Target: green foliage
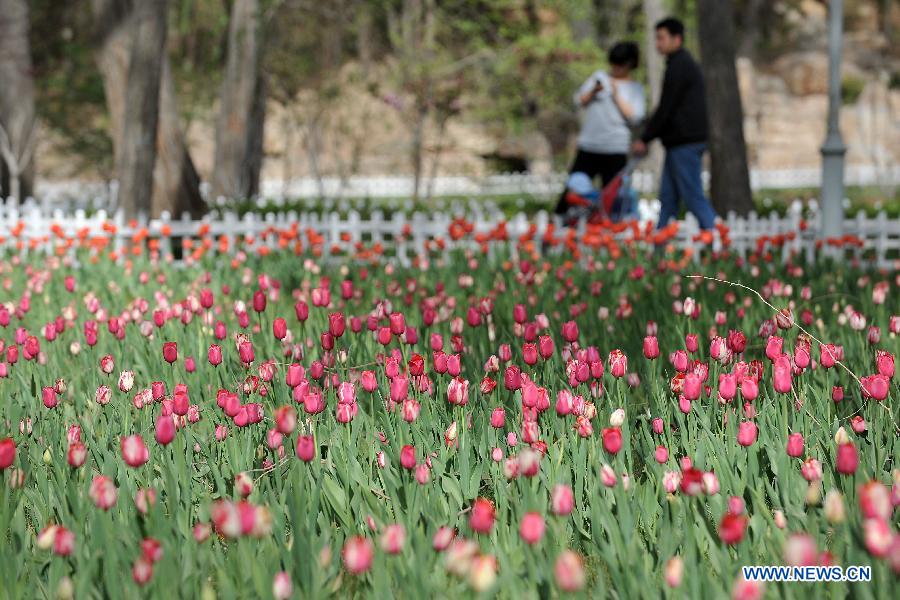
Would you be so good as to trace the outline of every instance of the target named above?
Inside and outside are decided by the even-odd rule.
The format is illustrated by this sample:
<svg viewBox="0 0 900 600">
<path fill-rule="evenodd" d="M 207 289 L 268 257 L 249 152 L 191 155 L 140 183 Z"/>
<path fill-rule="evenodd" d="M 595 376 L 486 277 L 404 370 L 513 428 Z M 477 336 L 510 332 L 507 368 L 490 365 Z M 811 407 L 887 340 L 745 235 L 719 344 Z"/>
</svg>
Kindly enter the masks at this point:
<svg viewBox="0 0 900 600">
<path fill-rule="evenodd" d="M 865 80 L 857 77 L 844 77 L 841 82 L 841 91 L 842 103 L 846 105 L 852 105 L 856 103 L 865 88 L 866 82 Z"/>
<path fill-rule="evenodd" d="M 647 269 L 646 257 L 597 255 L 599 268 L 572 267 L 567 256 L 542 256 L 546 269 L 527 271 L 502 247 L 490 255 L 455 253 L 425 269 L 367 268 L 344 258 L 333 263 L 285 253 L 242 259 L 212 253 L 194 265 L 173 266 L 136 256 L 128 268 L 80 255 L 80 266 L 29 255 L 6 278 L 15 298 L 30 289 L 31 306 L 12 322 L 35 332 L 64 312 L 71 322 L 53 342 L 41 338 L 42 361 L 19 359 L 0 380 L 0 439 L 12 437 L 18 447 L 13 467 L 25 475 L 19 486 L 12 468 L 0 472 L 0 596 L 13 598 L 54 597 L 66 577 L 79 598 L 206 597 L 269 598 L 275 572 L 288 571 L 297 597 L 472 597 L 471 579 L 450 575 L 455 560 L 431 547 L 438 526 L 451 527 L 482 554 L 498 558 L 497 578 L 484 595 L 505 598 L 562 597 L 553 563 L 566 547 L 586 557 L 586 596 L 727 598 L 742 565 L 783 563 L 788 537 L 802 531 L 841 565 L 872 565 L 872 583 L 767 584 L 767 593 L 790 599 L 861 594 L 865 598 L 893 598 L 890 563 L 867 552 L 862 513 L 883 510 L 861 486 L 874 479 L 882 484 L 886 506 L 899 448 L 896 381 L 883 402 L 864 399 L 854 378 L 840 367 L 808 369 L 793 378 L 791 394 L 776 393 L 758 325 L 774 313 L 748 290 L 686 278 L 693 273 L 719 277 L 763 291 L 776 306 L 794 306 L 795 319 L 808 310 L 812 335 L 843 347 L 843 363 L 856 374 L 873 373 L 875 347 L 896 353 L 897 341 L 888 331 L 892 282 L 855 268 L 820 263 L 786 268 L 761 261 L 751 267 L 707 256 L 684 271 Z M 388 367 L 375 357 L 387 351 L 369 331 L 346 331 L 334 341 L 338 360 L 326 374 L 349 382 L 362 368 L 374 371 L 378 389 L 369 394 L 356 385 L 357 414 L 349 424 L 335 421 L 336 387 L 322 386 L 328 409 L 308 416 L 285 382 L 285 345 L 300 344 L 304 366 L 324 355 L 316 342 L 332 326 L 329 314 L 366 315 L 386 300 L 420 333 L 416 346 L 392 340 L 389 347 L 403 353 L 402 370 L 413 351 L 424 355 L 430 389 L 408 388 L 422 410 L 413 422 L 402 420 L 400 408 L 388 409 Z M 665 355 L 684 346 L 686 333 L 745 331 L 749 342 L 739 359 L 763 361 L 758 395 L 746 409 L 740 397 L 719 402 L 720 376 L 737 370 L 735 362 L 713 360 L 705 341 L 691 357 L 707 363 L 709 390 L 682 412 L 669 382 L 677 375 Z M 522 431 L 523 392 L 505 389 L 502 372 L 485 371 L 486 359 L 508 342 L 512 361 L 547 391 L 551 406 L 537 420 L 547 452 L 535 477 L 507 477 L 491 451 L 523 457 L 527 443 L 508 444 L 506 434 Z M 210 521 L 216 499 L 240 500 L 235 477 L 248 473 L 255 483 L 246 501 L 265 508 L 270 519 L 259 537 L 193 539 L 192 526 Z M 627 371 L 641 380 L 632 387 L 606 369 L 587 381 L 568 383 L 562 323 L 575 320 L 579 345 L 606 353 L 617 347 L 628 355 Z M 169 446 L 156 443 L 152 434 L 163 403 L 134 408 L 132 398 L 158 380 L 170 395 L 183 382 L 201 418 L 179 428 Z M 450 375 L 437 372 L 428 348 L 431 333 L 462 343 L 461 376 L 471 382 L 465 406 L 447 403 Z M 521 303 L 555 347 L 552 355 L 528 367 L 513 307 Z M 677 475 L 682 457 L 691 457 L 693 468 L 716 475 L 716 493 L 666 492 L 667 471 Z M 262 403 L 267 421 L 237 428 L 214 401 L 219 388 L 239 390 L 241 403 Z M 821 478 L 813 490 L 841 492 L 845 518 L 830 521 L 820 501 L 811 502 L 800 466 L 806 457 L 821 461 Z M 138 314 L 137 320 L 121 321 L 124 340 L 100 326 L 96 347 L 83 346 L 86 322 L 95 316 L 82 307 L 86 300 L 109 314 Z M 352 535 L 367 536 L 376 546 L 371 569 L 355 577 L 342 565 L 341 546 Z M 552 405 L 563 390 L 594 405 L 593 431 L 579 436 L 580 418 L 558 415 Z M 288 404 L 300 412 L 296 431 L 283 437 L 284 459 L 268 443 L 275 408 Z M 749 522 L 741 542 L 728 546 L 719 537 L 720 522 L 735 496 Z M 38 533 L 51 522 L 75 533 L 73 552 L 66 558 L 38 545 Z M 841 426 L 859 452 L 859 471 L 843 475 L 835 469 L 835 433 Z M 149 536 L 163 549 L 144 588 L 132 582 L 131 569 Z M 249 300 L 262 279 L 274 283 L 266 309 L 241 328 L 235 308 Z M 469 510 L 477 496 L 492 500 L 497 514 L 489 535 L 472 533 Z M 120 439 L 140 432 L 149 448 L 149 462 L 133 469 L 123 463 Z M 294 319 L 295 300 L 324 285 L 331 288 L 333 306 L 312 307 L 304 323 Z M 92 479 L 102 473 L 119 489 L 115 504 L 101 510 L 88 495 Z M 399 463 L 400 448 L 413 444 L 420 462 L 428 456 L 429 481 L 421 484 Z M 215 339 L 195 298 L 207 285 L 215 294 L 209 314 L 229 328 L 226 340 Z M 519 528 L 526 511 L 542 514 L 547 530 L 537 544 L 525 544 Z M 384 525 L 402 524 L 407 542 L 396 556 L 377 548 Z M 191 319 L 172 318 L 143 336 L 138 323 L 177 303 Z M 552 514 L 550 496 L 557 483 L 570 487 L 575 501 L 570 514 Z M 492 311 L 479 326 L 454 326 L 480 298 L 491 298 Z M 66 461 L 72 423 L 88 452 L 86 464 L 73 469 Z M 621 450 L 605 449 L 601 431 L 621 407 Z M 308 464 L 295 457 L 296 436 L 313 432 L 320 453 Z M 664 587 L 665 564 L 675 555 L 684 559 L 685 575 L 678 590 Z M 838 322 L 851 304 L 854 316 L 882 329 L 880 343 L 867 342 L 865 329 Z M 426 327 L 416 299 L 441 295 L 441 318 Z M 646 361 L 641 351 L 649 320 L 653 320 L 662 356 Z M 239 333 L 253 341 L 256 363 L 243 365 L 232 340 Z M 776 331 L 788 353 L 803 346 L 803 338 L 795 326 Z M 689 296 L 697 300 L 696 318 L 668 312 L 673 301 Z M 45 408 L 39 388 L 66 381 L 55 408 Z M 738 446 L 738 423 L 752 421 L 759 428 L 753 444 Z M 784 449 L 789 431 L 804 435 L 803 457 L 790 457 Z M 138 489 L 153 488 L 157 501 L 142 515 L 134 502 Z M 282 343 L 271 334 L 275 317 L 286 318 L 293 342 Z M 160 354 L 163 342 L 178 342 L 179 360 L 168 365 Z M 203 359 L 210 344 L 221 343 L 224 360 L 215 367 Z M 116 373 L 134 371 L 135 387 L 127 392 L 116 387 Z M 506 425 L 496 429 L 488 424 L 494 407 L 506 408 Z M 111 402 L 102 406 L 93 400 L 98 385 L 111 386 Z M 98 370 L 99 357 L 109 354 L 116 360 L 112 377 Z M 501 381 L 491 392 L 481 392 L 477 382 L 486 375 Z M 255 377 L 270 358 L 275 377 L 267 383 Z M 351 281 L 355 292 L 340 300 L 338 281 Z M 456 443 L 445 443 L 444 434 L 452 422 L 458 423 Z M 866 431 L 856 434 L 849 426 L 854 415 L 865 420 Z M 845 399 L 831 402 L 833 385 L 845 386 Z M 613 486 L 600 482 L 604 465 L 615 475 Z M 65 276 L 76 278 L 76 292 L 66 291 Z M 668 450 L 666 460 L 654 461 L 658 445 Z M 228 424 L 228 435 L 217 441 L 218 424 Z M 196 369 L 186 371 L 186 356 L 197 358 Z M 387 456 L 383 469 L 376 465 L 376 451 Z M 258 512 L 240 517 L 258 523 Z M 789 526 L 778 527 L 778 510 Z M 665 424 L 655 433 L 652 418 Z"/>
<path fill-rule="evenodd" d="M 102 173 L 111 173 L 113 159 L 112 142 L 108 134 L 108 120 L 102 79 L 97 68 L 91 43 L 92 27 L 89 14 L 74 3 L 62 3 L 52 0 L 34 0 L 30 5 L 32 59 L 35 77 L 37 110 L 42 120 L 58 137 L 60 151 L 70 158 L 74 172 L 89 165 Z"/>
</svg>

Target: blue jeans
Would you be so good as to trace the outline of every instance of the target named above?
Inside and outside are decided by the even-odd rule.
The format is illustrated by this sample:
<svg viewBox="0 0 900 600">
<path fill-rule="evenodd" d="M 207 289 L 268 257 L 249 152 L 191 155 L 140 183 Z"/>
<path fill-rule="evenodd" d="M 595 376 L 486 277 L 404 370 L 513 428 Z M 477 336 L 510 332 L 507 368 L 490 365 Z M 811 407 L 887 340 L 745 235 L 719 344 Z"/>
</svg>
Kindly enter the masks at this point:
<svg viewBox="0 0 900 600">
<path fill-rule="evenodd" d="M 692 143 L 667 148 L 659 194 L 659 199 L 661 204 L 658 228 L 664 227 L 679 211 L 679 201 L 684 201 L 688 209 L 697 219 L 702 229 L 712 229 L 715 223 L 716 213 L 703 192 L 701 177 L 701 160 L 706 147 L 706 143 Z"/>
</svg>

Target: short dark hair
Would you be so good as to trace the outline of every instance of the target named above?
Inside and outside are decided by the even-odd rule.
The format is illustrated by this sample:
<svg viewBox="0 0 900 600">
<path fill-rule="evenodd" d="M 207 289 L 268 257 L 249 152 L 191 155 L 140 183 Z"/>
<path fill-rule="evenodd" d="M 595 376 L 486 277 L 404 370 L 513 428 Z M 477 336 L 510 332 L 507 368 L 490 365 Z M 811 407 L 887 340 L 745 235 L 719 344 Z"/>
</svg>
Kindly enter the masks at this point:
<svg viewBox="0 0 900 600">
<path fill-rule="evenodd" d="M 656 30 L 661 29 L 666 29 L 670 35 L 684 37 L 685 28 L 683 23 L 679 20 L 673 17 L 668 17 L 656 23 L 655 28 Z"/>
<path fill-rule="evenodd" d="M 622 66 L 632 69 L 638 68 L 639 60 L 639 49 L 636 43 L 632 42 L 619 42 L 612 47 L 608 54 L 608 60 L 611 65 Z"/>
</svg>

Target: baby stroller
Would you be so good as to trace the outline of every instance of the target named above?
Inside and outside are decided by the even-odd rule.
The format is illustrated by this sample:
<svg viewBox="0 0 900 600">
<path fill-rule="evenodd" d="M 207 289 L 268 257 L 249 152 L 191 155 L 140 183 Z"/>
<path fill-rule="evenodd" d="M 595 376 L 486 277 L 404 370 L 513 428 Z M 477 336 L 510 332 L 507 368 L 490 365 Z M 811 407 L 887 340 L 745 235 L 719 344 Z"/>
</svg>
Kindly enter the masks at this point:
<svg viewBox="0 0 900 600">
<path fill-rule="evenodd" d="M 639 160 L 630 157 L 624 168 L 599 191 L 595 189 L 589 176 L 582 172 L 572 173 L 567 181 L 565 198 L 568 206 L 562 217 L 565 224 L 572 226 L 583 219 L 591 223 L 601 222 L 605 219 L 615 222 L 638 218 L 638 202 L 637 193 L 631 187 L 632 174 Z"/>
</svg>

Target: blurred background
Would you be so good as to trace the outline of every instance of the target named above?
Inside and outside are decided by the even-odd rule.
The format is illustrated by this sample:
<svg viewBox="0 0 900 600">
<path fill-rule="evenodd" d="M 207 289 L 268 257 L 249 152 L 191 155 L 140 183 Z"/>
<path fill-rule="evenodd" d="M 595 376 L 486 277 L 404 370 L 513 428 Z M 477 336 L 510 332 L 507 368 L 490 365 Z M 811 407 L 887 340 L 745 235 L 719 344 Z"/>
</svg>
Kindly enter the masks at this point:
<svg viewBox="0 0 900 600">
<path fill-rule="evenodd" d="M 790 199 L 814 195 L 826 125 L 828 72 L 826 2 L 811 0 L 151 0 L 0 0 L 0 114 L 4 196 L 80 196 L 115 181 L 141 210 L 202 213 L 209 198 L 228 197 L 235 203 L 274 196 L 289 203 L 292 196 L 396 195 L 427 203 L 467 192 L 450 177 L 472 183 L 500 173 L 526 173 L 531 183 L 485 192 L 494 202 L 515 201 L 517 209 L 546 208 L 558 194 L 557 186 L 574 153 L 579 118 L 571 94 L 590 73 L 605 66 L 607 49 L 618 40 L 635 40 L 643 50 L 638 77 L 654 97 L 663 65 L 652 46 L 652 23 L 671 13 L 687 23 L 687 46 L 698 59 L 718 53 L 715 36 L 700 44 L 701 18 L 729 18 L 734 27 L 735 68 L 754 197 L 758 210 L 777 209 Z M 845 4 L 841 123 L 850 178 L 846 197 L 856 205 L 900 214 L 897 174 L 900 154 L 900 3 L 895 0 L 846 0 Z M 155 139 L 155 155 L 149 168 L 142 144 Z M 653 156 L 641 191 L 652 195 Z M 147 128 L 150 113 L 156 113 L 156 129 Z M 152 171 L 152 187 L 140 173 Z"/>
</svg>

